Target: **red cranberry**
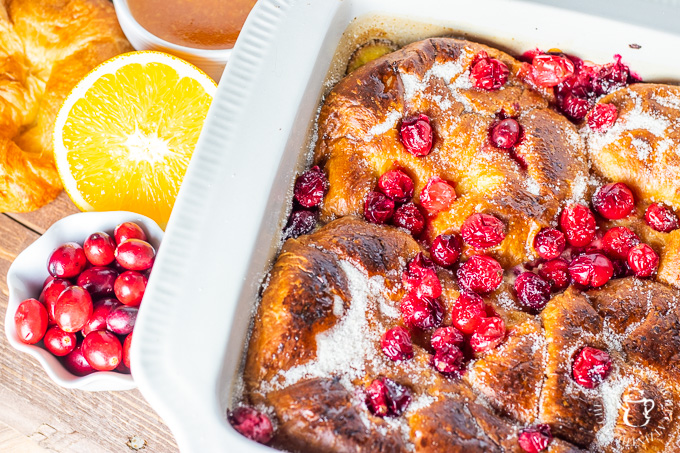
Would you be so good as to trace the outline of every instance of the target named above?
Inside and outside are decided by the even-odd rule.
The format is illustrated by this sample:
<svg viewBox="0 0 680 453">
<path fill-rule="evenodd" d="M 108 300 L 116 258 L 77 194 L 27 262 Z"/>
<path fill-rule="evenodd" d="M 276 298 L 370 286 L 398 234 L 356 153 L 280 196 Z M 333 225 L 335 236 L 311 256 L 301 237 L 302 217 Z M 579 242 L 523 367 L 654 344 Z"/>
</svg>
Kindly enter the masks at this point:
<svg viewBox="0 0 680 453">
<path fill-rule="evenodd" d="M 66 369 L 73 374 L 77 376 L 84 376 L 92 373 L 96 370 L 88 363 L 83 354 L 82 349 L 82 344 L 78 344 L 73 351 L 64 356 L 63 363 Z"/>
<path fill-rule="evenodd" d="M 228 420 L 235 430 L 247 438 L 262 444 L 266 444 L 270 442 L 273 437 L 273 427 L 271 422 L 266 415 L 250 407 L 245 406 L 241 406 L 228 413 Z"/>
<path fill-rule="evenodd" d="M 623 218 L 629 215 L 634 210 L 634 197 L 632 191 L 623 183 L 619 182 L 605 185 L 598 190 L 593 197 L 593 204 L 598 213 L 607 219 L 614 220 Z"/>
<path fill-rule="evenodd" d="M 503 276 L 503 270 L 500 264 L 494 259 L 488 256 L 482 255 L 474 255 L 458 268 L 457 275 L 460 286 L 471 291 L 482 294 L 491 292 L 500 286 Z"/>
<path fill-rule="evenodd" d="M 520 124 L 514 119 L 508 118 L 499 122 L 492 127 L 490 138 L 493 145 L 499 148 L 506 149 L 511 149 L 517 144 L 520 134 Z"/>
<path fill-rule="evenodd" d="M 430 256 L 434 262 L 443 267 L 449 267 L 456 263 L 461 254 L 462 246 L 462 241 L 459 235 L 452 234 L 442 234 L 435 238 L 430 248 Z"/>
<path fill-rule="evenodd" d="M 411 401 L 411 393 L 408 388 L 397 383 L 388 378 L 383 377 L 379 377 L 372 382 L 366 390 L 366 403 L 368 408 L 373 415 L 381 417 L 388 416 L 400 416 Z"/>
<path fill-rule="evenodd" d="M 593 130 L 600 132 L 604 132 L 610 128 L 615 124 L 617 117 L 617 108 L 612 104 L 597 104 L 590 112 L 587 116 L 587 122 L 589 127 Z"/>
<path fill-rule="evenodd" d="M 504 223 L 493 215 L 478 213 L 474 213 L 465 220 L 461 227 L 461 234 L 464 241 L 468 244 L 476 248 L 481 249 L 493 247 L 500 244 L 505 237 L 504 228 Z"/>
<path fill-rule="evenodd" d="M 631 248 L 627 258 L 628 263 L 635 276 L 642 278 L 651 276 L 657 270 L 659 263 L 659 257 L 655 251 L 647 244 L 641 243 Z"/>
<path fill-rule="evenodd" d="M 550 283 L 552 291 L 560 291 L 568 287 L 570 281 L 568 269 L 570 264 L 565 260 L 561 258 L 557 258 L 541 264 L 538 271 L 539 276 L 546 280 Z"/>
<path fill-rule="evenodd" d="M 493 58 L 489 58 L 485 51 L 480 51 L 476 56 L 471 68 L 470 78 L 474 87 L 480 89 L 488 91 L 494 91 L 499 89 L 507 82 L 508 78 L 509 70 L 506 64 L 499 60 Z"/>
<path fill-rule="evenodd" d="M 389 410 L 387 391 L 386 387 L 382 379 L 379 378 L 374 380 L 368 387 L 366 390 L 366 404 L 369 410 L 373 415 L 383 417 L 387 415 Z"/>
<path fill-rule="evenodd" d="M 533 244 L 536 251 L 539 256 L 544 259 L 549 260 L 559 257 L 564 250 L 566 245 L 566 239 L 564 233 L 554 228 L 548 228 L 542 230 L 535 236 Z"/>
<path fill-rule="evenodd" d="M 84 288 L 77 286 L 71 286 L 63 291 L 57 300 L 54 311 L 55 313 L 55 320 L 58 326 L 63 330 L 67 332 L 78 332 L 84 327 L 92 314 L 93 310 L 93 306 L 91 296 Z"/>
<path fill-rule="evenodd" d="M 407 229 L 413 236 L 418 236 L 425 228 L 425 219 L 417 206 L 412 203 L 407 203 L 396 209 L 392 221 L 396 226 Z"/>
<path fill-rule="evenodd" d="M 55 278 L 45 286 L 41 294 L 40 299 L 46 305 L 49 320 L 54 322 L 54 308 L 58 298 L 65 289 L 71 286 L 71 282 L 64 279 Z"/>
<path fill-rule="evenodd" d="M 633 272 L 628 264 L 627 260 L 623 260 L 613 259 L 612 262 L 614 269 L 613 278 L 622 278 L 633 275 Z"/>
<path fill-rule="evenodd" d="M 645 216 L 645 220 L 650 227 L 656 231 L 667 233 L 680 228 L 680 222 L 674 212 L 660 203 L 654 203 L 646 209 Z"/>
<path fill-rule="evenodd" d="M 53 275 L 48 275 L 48 276 L 45 280 L 43 284 L 43 291 L 47 285 L 54 280 L 55 280 L 55 277 L 51 276 Z"/>
<path fill-rule="evenodd" d="M 48 318 L 47 311 L 42 303 L 35 299 L 31 298 L 23 301 L 18 307 L 15 313 L 14 318 L 16 331 L 20 341 L 27 344 L 34 344 L 40 341 L 44 336 L 48 326 Z"/>
<path fill-rule="evenodd" d="M 429 211 L 435 213 L 448 209 L 456 198 L 456 194 L 454 188 L 440 177 L 435 176 L 430 179 L 420 193 L 420 202 L 423 207 Z"/>
<path fill-rule="evenodd" d="M 119 335 L 127 335 L 133 331 L 138 313 L 138 308 L 127 306 L 119 306 L 112 309 L 106 317 L 106 327 L 112 332 Z"/>
<path fill-rule="evenodd" d="M 402 275 L 402 283 L 407 291 L 414 294 L 418 297 L 437 298 L 441 295 L 442 291 L 441 284 L 435 270 L 433 263 L 420 252 L 409 262 L 407 270 Z"/>
<path fill-rule="evenodd" d="M 459 330 L 452 326 L 440 327 L 434 331 L 431 337 L 431 345 L 436 350 L 444 349 L 453 346 L 459 347 L 464 341 L 463 333 Z"/>
<path fill-rule="evenodd" d="M 132 339 L 133 333 L 129 333 L 131 334 L 127 335 L 123 343 L 123 363 L 129 370 L 130 366 L 130 350 Z"/>
<path fill-rule="evenodd" d="M 296 238 L 302 235 L 312 232 L 316 226 L 318 217 L 318 212 L 307 210 L 298 210 L 291 213 L 286 226 L 283 232 L 282 237 L 284 241 L 290 238 Z"/>
<path fill-rule="evenodd" d="M 74 333 L 65 332 L 57 326 L 54 326 L 46 331 L 44 338 L 44 344 L 47 350 L 54 355 L 60 357 L 67 355 L 75 349 L 77 339 Z"/>
<path fill-rule="evenodd" d="M 620 226 L 609 229 L 604 235 L 602 239 L 603 249 L 611 258 L 626 260 L 631 249 L 631 248 L 640 243 L 640 240 L 636 234 L 627 227 Z"/>
<path fill-rule="evenodd" d="M 465 334 L 473 334 L 481 320 L 487 317 L 483 299 L 475 293 L 461 292 L 459 296 L 452 306 L 452 322 L 455 327 Z"/>
<path fill-rule="evenodd" d="M 411 338 L 409 331 L 403 327 L 397 326 L 385 332 L 381 339 L 381 348 L 387 357 L 394 361 L 398 361 L 411 359 L 414 356 Z"/>
<path fill-rule="evenodd" d="M 94 302 L 92 314 L 81 331 L 82 335 L 85 336 L 94 331 L 107 330 L 107 317 L 111 311 L 121 305 L 120 302 L 113 298 L 106 298 Z"/>
<path fill-rule="evenodd" d="M 578 256 L 573 260 L 569 266 L 569 272 L 572 279 L 580 285 L 594 287 L 600 287 L 609 281 L 613 275 L 613 264 L 607 257 L 599 253 L 591 253 Z"/>
<path fill-rule="evenodd" d="M 562 99 L 559 104 L 560 110 L 563 113 L 573 121 L 579 121 L 585 118 L 591 107 L 591 103 L 586 99 L 569 94 Z"/>
<path fill-rule="evenodd" d="M 575 381 L 583 387 L 591 389 L 597 387 L 609 374 L 611 370 L 612 364 L 609 354 L 605 351 L 590 347 L 584 347 L 577 355 L 573 363 L 572 370 L 572 374 Z"/>
<path fill-rule="evenodd" d="M 409 292 L 402 300 L 400 305 L 400 309 L 403 321 L 407 326 L 419 328 L 424 330 L 438 327 L 442 322 L 444 313 L 443 308 L 438 300 L 425 297 L 418 297 Z"/>
<path fill-rule="evenodd" d="M 87 259 L 83 248 L 78 244 L 74 242 L 69 242 L 60 246 L 52 252 L 48 260 L 48 270 L 51 275 L 58 278 L 70 278 L 75 277 L 83 271 L 87 264 Z"/>
<path fill-rule="evenodd" d="M 626 86 L 632 78 L 628 67 L 621 62 L 621 55 L 614 55 L 615 62 L 607 64 L 601 67 L 591 82 L 593 92 L 599 96 L 610 93 L 619 88 Z"/>
<path fill-rule="evenodd" d="M 400 170 L 392 170 L 385 173 L 379 178 L 378 185 L 383 194 L 392 199 L 396 203 L 404 203 L 411 200 L 414 194 L 414 184 L 411 178 L 402 171 Z"/>
<path fill-rule="evenodd" d="M 533 68 L 532 73 L 532 78 L 537 85 L 543 87 L 554 87 L 573 75 L 575 68 L 573 62 L 567 58 L 563 56 L 547 54 L 541 54 L 534 57 L 532 63 Z"/>
<path fill-rule="evenodd" d="M 431 365 L 441 373 L 447 375 L 456 374 L 460 373 L 464 369 L 463 362 L 464 356 L 460 349 L 456 346 L 452 345 L 441 349 L 437 349 L 431 359 Z"/>
<path fill-rule="evenodd" d="M 492 317 L 488 318 L 485 318 L 480 321 L 470 339 L 469 343 L 474 352 L 483 352 L 488 351 L 496 347 L 502 343 L 504 339 L 506 331 L 504 321 L 499 317 Z"/>
<path fill-rule="evenodd" d="M 115 295 L 120 302 L 126 305 L 136 307 L 141 304 L 148 281 L 148 280 L 145 276 L 138 272 L 132 271 L 126 271 L 118 276 L 115 281 L 114 286 Z"/>
<path fill-rule="evenodd" d="M 90 234 L 90 236 L 85 240 L 83 247 L 86 257 L 91 264 L 95 266 L 105 266 L 111 263 L 114 259 L 114 253 L 116 246 L 114 239 L 110 237 L 107 233 L 101 232 Z"/>
<path fill-rule="evenodd" d="M 133 222 L 125 222 L 118 225 L 114 230 L 114 238 L 117 245 L 129 239 L 137 239 L 147 241 L 147 237 L 143 229 L 137 224 Z"/>
<path fill-rule="evenodd" d="M 541 277 L 531 272 L 524 272 L 516 278 L 514 286 L 519 301 L 523 306 L 533 310 L 542 310 L 546 305 L 550 299 L 550 295 L 551 287 L 550 283 Z"/>
<path fill-rule="evenodd" d="M 297 179 L 294 188 L 294 198 L 303 206 L 309 208 L 318 206 L 322 201 L 329 184 L 325 175 L 317 165 L 302 173 Z"/>
<path fill-rule="evenodd" d="M 82 346 L 83 354 L 87 361 L 95 370 L 102 371 L 109 371 L 113 370 L 121 363 L 122 355 L 122 346 L 118 338 L 112 333 L 105 331 L 95 331 L 86 336 L 83 341 Z"/>
<path fill-rule="evenodd" d="M 85 270 L 78 276 L 77 285 L 83 287 L 94 297 L 102 297 L 112 295 L 114 291 L 114 283 L 119 274 L 116 271 L 107 267 L 96 266 Z"/>
<path fill-rule="evenodd" d="M 538 425 L 520 430 L 518 437 L 518 442 L 523 451 L 529 453 L 538 453 L 546 450 L 551 442 L 553 438 L 551 434 L 550 426 L 545 424 L 540 424 Z"/>
<path fill-rule="evenodd" d="M 591 242 L 595 235 L 596 225 L 595 219 L 591 211 L 586 207 L 580 204 L 569 204 L 562 212 L 560 218 L 560 224 L 561 230 L 565 233 L 568 243 L 575 247 L 585 247 Z"/>
<path fill-rule="evenodd" d="M 604 248 L 603 238 L 604 234 L 601 230 L 596 230 L 595 234 L 592 240 L 583 250 L 579 251 L 579 253 L 584 253 L 603 252 Z"/>
<path fill-rule="evenodd" d="M 423 114 L 414 117 L 403 119 L 400 128 L 400 138 L 402 143 L 408 152 L 416 156 L 426 156 L 431 151 L 433 143 L 433 133 L 429 117 Z"/>
<path fill-rule="evenodd" d="M 367 195 L 364 207 L 364 216 L 367 221 L 378 224 L 383 224 L 390 220 L 394 214 L 395 206 L 394 201 L 390 199 L 382 193 L 373 191 Z"/>
<path fill-rule="evenodd" d="M 155 257 L 156 251 L 148 242 L 137 239 L 129 239 L 119 244 L 115 252 L 116 261 L 123 267 L 128 270 L 142 271 L 152 267 Z"/>
</svg>

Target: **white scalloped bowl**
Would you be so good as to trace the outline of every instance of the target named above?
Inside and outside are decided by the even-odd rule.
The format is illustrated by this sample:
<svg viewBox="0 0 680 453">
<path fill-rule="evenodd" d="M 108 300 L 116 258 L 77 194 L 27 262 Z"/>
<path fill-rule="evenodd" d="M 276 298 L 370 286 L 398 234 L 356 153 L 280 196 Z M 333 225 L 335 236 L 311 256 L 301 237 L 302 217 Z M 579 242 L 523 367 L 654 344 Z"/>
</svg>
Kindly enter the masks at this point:
<svg viewBox="0 0 680 453">
<path fill-rule="evenodd" d="M 120 26 L 129 41 L 136 50 L 152 50 L 165 52 L 181 58 L 193 64 L 201 69 L 218 83 L 233 49 L 198 49 L 175 44 L 162 39 L 145 29 L 134 17 L 130 11 L 127 0 L 113 0 L 114 6 Z"/>
<path fill-rule="evenodd" d="M 9 300 L 5 320 L 5 333 L 10 343 L 15 349 L 33 356 L 41 365 L 52 380 L 62 387 L 93 391 L 129 390 L 137 387 L 131 375 L 114 372 L 97 372 L 81 377 L 75 376 L 65 369 L 60 360 L 41 346 L 42 342 L 30 346 L 20 341 L 15 328 L 14 315 L 21 302 L 27 298 L 38 298 L 45 280 L 49 275 L 47 268 L 47 260 L 52 251 L 65 242 L 73 241 L 82 244 L 89 235 L 95 232 L 102 231 L 111 233 L 118 224 L 129 221 L 139 224 L 146 232 L 149 242 L 158 250 L 164 232 L 153 220 L 141 215 L 124 211 L 112 211 L 110 212 L 90 212 L 73 214 L 54 223 L 44 234 L 18 255 L 10 267 L 7 276 L 7 283 L 9 290 Z"/>
</svg>

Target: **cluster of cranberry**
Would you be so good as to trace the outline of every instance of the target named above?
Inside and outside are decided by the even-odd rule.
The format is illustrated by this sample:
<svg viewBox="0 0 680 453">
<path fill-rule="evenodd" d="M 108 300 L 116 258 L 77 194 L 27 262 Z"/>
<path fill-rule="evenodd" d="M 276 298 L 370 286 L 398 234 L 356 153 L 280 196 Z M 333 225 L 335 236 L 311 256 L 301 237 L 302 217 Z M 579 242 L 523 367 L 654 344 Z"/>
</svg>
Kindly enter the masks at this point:
<svg viewBox="0 0 680 453">
<path fill-rule="evenodd" d="M 529 310 L 541 310 L 550 298 L 551 291 L 563 291 L 571 282 L 583 288 L 600 287 L 611 279 L 634 275 L 641 278 L 649 277 L 655 273 L 659 264 L 659 257 L 650 245 L 641 242 L 639 237 L 629 228 L 622 226 L 613 227 L 603 233 L 597 230 L 595 215 L 588 207 L 580 204 L 570 204 L 562 211 L 559 221 L 559 229 L 551 228 L 544 229 L 534 237 L 534 248 L 541 259 L 533 265 L 537 273 L 523 272 L 516 277 L 515 286 L 519 302 Z M 593 196 L 592 204 L 599 215 L 608 220 L 622 219 L 633 213 L 635 202 L 632 191 L 623 183 L 613 183 L 602 186 Z M 669 232 L 680 226 L 676 215 L 661 203 L 654 203 L 647 208 L 645 218 L 649 226 L 656 231 Z"/>
<path fill-rule="evenodd" d="M 447 376 L 459 376 L 464 370 L 466 358 L 470 358 L 473 354 L 487 351 L 496 347 L 503 341 L 506 331 L 504 321 L 494 313 L 492 308 L 485 305 L 483 299 L 475 293 L 466 291 L 461 292 L 452 309 L 452 326 L 440 327 L 444 316 L 444 309 L 439 299 L 442 293 L 442 288 L 433 263 L 420 252 L 409 264 L 402 276 L 402 283 L 407 292 L 400 304 L 400 310 L 404 326 L 396 326 L 386 331 L 381 338 L 381 349 L 386 356 L 395 362 L 413 359 L 414 355 L 411 330 L 424 331 L 435 329 L 431 335 L 430 344 L 434 352 L 430 359 L 431 365 L 439 372 Z M 410 400 L 408 389 L 386 378 L 381 377 L 373 381 L 367 390 L 367 405 L 373 414 L 380 416 L 401 414 Z M 391 404 L 396 410 L 383 410 Z M 394 389 L 398 389 L 396 400 Z"/>
<path fill-rule="evenodd" d="M 146 240 L 146 233 L 134 222 L 125 222 L 115 228 L 113 238 L 105 232 L 92 233 L 85 241 L 83 245 L 73 242 L 63 244 L 53 251 L 48 260 L 47 266 L 50 276 L 46 279 L 39 299 L 27 299 L 20 304 L 15 314 L 15 327 L 20 340 L 28 344 L 35 344 L 43 340 L 44 347 L 55 356 L 62 357 L 64 366 L 75 375 L 82 376 L 97 371 L 117 371 L 129 373 L 129 349 L 137 315 L 146 287 L 149 273 L 155 258 L 155 250 Z"/>
<path fill-rule="evenodd" d="M 586 118 L 590 127 L 595 130 L 602 130 L 608 128 L 615 122 L 617 114 L 615 106 L 607 104 L 596 104 L 597 99 L 629 84 L 641 81 L 639 77 L 631 72 L 628 67 L 621 62 L 621 56 L 616 54 L 614 62 L 603 65 L 599 65 L 559 52 L 544 52 L 537 49 L 525 53 L 520 59 L 524 61 L 518 72 L 518 77 L 539 88 L 554 89 L 557 109 L 573 121 L 580 121 Z M 470 77 L 474 87 L 481 90 L 492 91 L 500 89 L 508 80 L 509 69 L 502 61 L 488 57 L 487 52 L 481 51 L 475 57 L 471 65 Z M 511 146 L 498 146 L 507 149 Z"/>
</svg>

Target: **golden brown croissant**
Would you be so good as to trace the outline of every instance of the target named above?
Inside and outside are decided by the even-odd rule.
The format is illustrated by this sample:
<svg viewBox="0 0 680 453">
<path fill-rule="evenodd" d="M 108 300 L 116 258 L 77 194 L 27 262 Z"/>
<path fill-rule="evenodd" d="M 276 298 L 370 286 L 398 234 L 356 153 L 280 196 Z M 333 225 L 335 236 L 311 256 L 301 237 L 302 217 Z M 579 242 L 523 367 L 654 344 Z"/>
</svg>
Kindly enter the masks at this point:
<svg viewBox="0 0 680 453">
<path fill-rule="evenodd" d="M 132 50 L 119 27 L 112 4 L 104 0 L 21 0 L 0 3 L 0 211 L 23 212 L 33 210 L 53 200 L 62 188 L 52 158 L 52 136 L 54 120 L 63 101 L 75 84 L 98 64 L 120 53 Z"/>
</svg>

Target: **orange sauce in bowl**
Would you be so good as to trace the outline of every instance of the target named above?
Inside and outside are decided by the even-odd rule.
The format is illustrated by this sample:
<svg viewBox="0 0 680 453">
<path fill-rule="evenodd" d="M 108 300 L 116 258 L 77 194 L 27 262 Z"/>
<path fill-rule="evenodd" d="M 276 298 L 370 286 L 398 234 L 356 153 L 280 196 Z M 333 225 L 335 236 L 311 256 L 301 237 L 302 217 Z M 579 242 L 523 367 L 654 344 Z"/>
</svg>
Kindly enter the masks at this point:
<svg viewBox="0 0 680 453">
<path fill-rule="evenodd" d="M 149 32 L 166 41 L 182 46 L 201 49 L 227 49 L 233 47 L 249 12 L 255 4 L 257 0 L 128 0 L 128 5 L 131 13 L 137 22 Z"/>
</svg>

